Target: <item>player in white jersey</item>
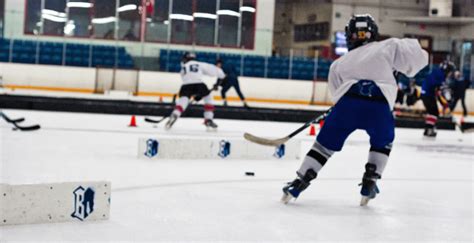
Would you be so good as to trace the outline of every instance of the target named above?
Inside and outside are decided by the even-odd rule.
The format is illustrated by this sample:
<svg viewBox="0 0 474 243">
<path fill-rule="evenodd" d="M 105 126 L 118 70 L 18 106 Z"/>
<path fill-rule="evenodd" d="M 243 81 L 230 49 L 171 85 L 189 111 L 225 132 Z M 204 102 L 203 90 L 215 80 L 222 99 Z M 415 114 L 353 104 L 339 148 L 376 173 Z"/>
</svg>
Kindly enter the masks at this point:
<svg viewBox="0 0 474 243">
<path fill-rule="evenodd" d="M 397 92 L 397 84 L 392 72 L 397 71 L 411 77 L 428 64 L 428 54 L 421 47 L 416 39 L 399 39 L 393 38 L 378 42 L 376 40 L 378 33 L 378 28 L 371 15 L 357 15 L 352 17 L 346 27 L 346 36 L 349 52 L 332 63 L 329 74 L 328 85 L 335 104 L 328 116 L 311 150 L 307 153 L 301 166 L 297 172 L 298 177 L 283 188 L 284 194 L 282 200 L 286 204 L 293 198 L 297 198 L 301 192 L 307 188 L 331 156 L 337 151 L 341 150 L 345 141 L 350 134 L 357 129 L 365 130 L 370 137 L 370 149 L 361 184 L 362 188 L 360 192 L 362 196 L 361 205 L 366 205 L 370 199 L 374 198 L 379 191 L 376 185 L 376 180 L 380 179 L 388 160 L 394 138 L 394 119 L 392 114 Z"/>
<path fill-rule="evenodd" d="M 202 79 L 204 75 L 215 77 L 221 79 L 225 77 L 224 71 L 218 67 L 212 64 L 195 61 L 195 54 L 187 52 L 183 55 L 181 66 L 181 73 L 180 73 L 183 83 L 179 92 L 179 98 L 175 107 L 168 121 L 164 127 L 169 130 L 176 121 L 186 109 L 192 97 L 196 101 L 204 100 L 204 116 L 205 120 L 204 123 L 207 127 L 216 129 L 218 125 L 213 122 L 214 114 L 214 110 L 213 99 L 207 86 Z"/>
</svg>

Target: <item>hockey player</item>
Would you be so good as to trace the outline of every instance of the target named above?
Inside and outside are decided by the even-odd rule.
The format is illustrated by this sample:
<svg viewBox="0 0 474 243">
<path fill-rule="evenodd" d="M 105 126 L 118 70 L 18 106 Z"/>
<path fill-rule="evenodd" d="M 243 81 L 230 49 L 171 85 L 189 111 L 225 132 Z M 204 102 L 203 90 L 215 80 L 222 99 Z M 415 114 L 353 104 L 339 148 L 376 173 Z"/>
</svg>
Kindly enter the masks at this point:
<svg viewBox="0 0 474 243">
<path fill-rule="evenodd" d="M 450 110 L 453 112 L 457 104 L 458 100 L 461 100 L 461 104 L 463 109 L 463 116 L 466 117 L 468 113 L 467 112 L 466 104 L 465 103 L 465 99 L 466 89 L 468 89 L 470 85 L 470 81 L 466 78 L 462 77 L 461 72 L 457 70 L 454 74 L 453 93 L 453 99 L 450 105 Z M 1 76 L 0 79 L 1 81 Z"/>
<path fill-rule="evenodd" d="M 432 71 L 429 75 L 423 82 L 422 86 L 421 97 L 427 113 L 425 117 L 425 125 L 424 136 L 433 138 L 437 136 L 436 127 L 436 123 L 439 116 L 439 112 L 437 104 L 437 99 L 445 89 L 441 87 L 447 87 L 446 82 L 447 77 L 451 75 L 455 68 L 454 64 L 448 61 L 445 61 L 438 66 L 440 67 L 434 67 Z"/>
<path fill-rule="evenodd" d="M 181 76 L 183 83 L 179 92 L 179 97 L 174 110 L 165 126 L 167 130 L 171 128 L 176 121 L 186 109 L 192 97 L 196 101 L 204 100 L 204 124 L 206 127 L 216 129 L 218 125 L 213 121 L 214 113 L 213 99 L 207 86 L 202 79 L 203 75 L 215 77 L 222 79 L 225 75 L 222 69 L 214 65 L 206 63 L 195 61 L 195 54 L 187 52 L 182 56 L 181 71 Z"/>
<path fill-rule="evenodd" d="M 221 96 L 224 101 L 224 106 L 227 106 L 227 102 L 226 93 L 231 89 L 229 88 L 234 87 L 235 90 L 243 104 L 244 108 L 249 108 L 245 100 L 245 98 L 241 90 L 240 89 L 238 78 L 237 70 L 235 66 L 229 63 L 225 63 L 220 59 L 216 61 L 216 66 L 222 68 L 227 78 L 223 79 L 218 79 L 218 80 L 215 85 L 214 84 L 213 90 L 217 90 L 219 86 L 222 86 L 221 95 Z"/>
<path fill-rule="evenodd" d="M 373 18 L 369 14 L 352 16 L 345 29 L 349 52 L 332 63 L 329 74 L 328 83 L 335 105 L 327 117 L 324 125 L 320 131 L 314 144 L 305 157 L 302 164 L 297 172 L 297 178 L 283 188 L 282 202 L 287 203 L 293 198 L 297 198 L 303 190 L 305 190 L 316 177 L 329 158 L 337 151 L 341 150 L 345 141 L 350 134 L 357 129 L 365 130 L 370 137 L 370 150 L 361 183 L 362 187 L 360 192 L 362 196 L 361 205 L 366 205 L 370 199 L 374 198 L 379 191 L 376 185 L 376 180 L 380 179 L 388 160 L 394 138 L 394 120 L 392 112 L 397 92 L 397 84 L 393 74 L 395 70 L 411 77 L 428 64 L 428 54 L 421 47 L 416 39 L 400 39 L 392 38 L 380 42 L 376 41 L 378 34 L 378 28 Z"/>
</svg>

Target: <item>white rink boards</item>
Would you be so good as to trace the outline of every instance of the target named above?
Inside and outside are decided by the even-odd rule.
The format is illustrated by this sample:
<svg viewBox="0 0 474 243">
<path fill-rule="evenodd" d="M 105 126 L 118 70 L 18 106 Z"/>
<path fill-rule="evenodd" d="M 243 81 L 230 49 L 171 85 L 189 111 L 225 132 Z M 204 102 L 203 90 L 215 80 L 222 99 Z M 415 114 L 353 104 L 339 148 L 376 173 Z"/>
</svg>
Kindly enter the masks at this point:
<svg viewBox="0 0 474 243">
<path fill-rule="evenodd" d="M 183 159 L 187 160 L 192 159 L 234 159 L 257 160 L 280 159 L 288 159 L 290 160 L 299 159 L 300 147 L 300 141 L 296 140 L 291 141 L 282 146 L 274 147 L 261 145 L 249 142 L 243 139 L 207 138 L 151 138 L 140 138 L 138 145 L 138 157 L 145 159 Z"/>
<path fill-rule="evenodd" d="M 102 182 L 77 182 L 16 185 L 0 184 L 0 225 L 12 225 L 42 223 L 54 223 L 70 221 L 77 222 L 99 220 L 104 220 L 109 219 L 111 191 L 111 182 L 100 181 Z"/>
</svg>

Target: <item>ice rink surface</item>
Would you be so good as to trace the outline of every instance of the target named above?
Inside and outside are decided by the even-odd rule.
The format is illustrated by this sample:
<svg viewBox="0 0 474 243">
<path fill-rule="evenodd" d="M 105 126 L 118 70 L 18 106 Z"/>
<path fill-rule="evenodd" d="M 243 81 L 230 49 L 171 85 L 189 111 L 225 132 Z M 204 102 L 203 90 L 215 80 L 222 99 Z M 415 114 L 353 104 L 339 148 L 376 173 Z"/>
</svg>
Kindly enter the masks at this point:
<svg viewBox="0 0 474 243">
<path fill-rule="evenodd" d="M 334 155 L 328 162 L 317 178 L 296 202 L 286 205 L 279 203 L 282 185 L 294 178 L 301 161 L 199 160 L 141 160 L 136 157 L 138 139 L 142 137 L 200 137 L 241 138 L 244 131 L 271 137 L 282 137 L 301 125 L 297 123 L 284 123 L 226 120 L 215 120 L 220 126 L 218 132 L 206 132 L 201 119 L 182 118 L 171 131 L 164 131 L 163 126 L 154 127 L 138 117 L 139 128 L 127 128 L 130 116 L 5 110 L 12 117 L 27 117 L 25 124 L 40 123 L 43 128 L 35 132 L 12 131 L 10 125 L 0 120 L 0 182 L 13 184 L 97 180 L 110 180 L 112 184 L 111 218 L 107 221 L 28 225 L 0 227 L 0 241 L 47 241 L 290 241 L 311 241 L 382 242 L 394 241 L 413 242 L 473 242 L 473 194 L 474 154 L 473 135 L 452 131 L 440 131 L 435 141 L 422 140 L 422 130 L 410 129 L 397 129 L 394 147 L 383 177 L 378 183 L 382 193 L 366 207 L 358 206 L 360 198 L 358 184 L 361 179 L 369 148 L 367 135 L 357 131 L 347 141 L 343 151 Z M 307 136 L 307 131 L 296 138 L 303 141 L 302 155 L 311 145 L 314 137 Z M 244 176 L 245 171 L 256 172 L 254 177 Z"/>
</svg>

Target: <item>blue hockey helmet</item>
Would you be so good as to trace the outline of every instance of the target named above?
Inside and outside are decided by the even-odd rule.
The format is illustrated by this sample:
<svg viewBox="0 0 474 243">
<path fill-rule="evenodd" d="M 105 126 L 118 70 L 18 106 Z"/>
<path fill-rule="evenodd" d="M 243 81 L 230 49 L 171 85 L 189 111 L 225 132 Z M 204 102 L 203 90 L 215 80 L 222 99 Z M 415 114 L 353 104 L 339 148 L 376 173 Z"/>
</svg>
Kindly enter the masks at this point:
<svg viewBox="0 0 474 243">
<path fill-rule="evenodd" d="M 377 40 L 378 36 L 378 27 L 375 22 L 374 18 L 368 14 L 362 14 L 360 15 L 353 15 L 347 24 L 345 28 L 345 32 L 347 45 L 348 49 L 351 50 L 368 43 Z"/>
</svg>

